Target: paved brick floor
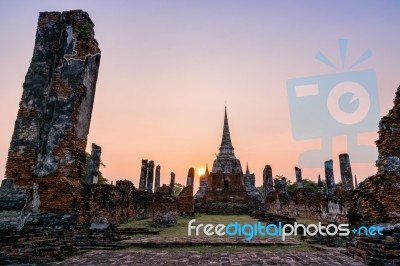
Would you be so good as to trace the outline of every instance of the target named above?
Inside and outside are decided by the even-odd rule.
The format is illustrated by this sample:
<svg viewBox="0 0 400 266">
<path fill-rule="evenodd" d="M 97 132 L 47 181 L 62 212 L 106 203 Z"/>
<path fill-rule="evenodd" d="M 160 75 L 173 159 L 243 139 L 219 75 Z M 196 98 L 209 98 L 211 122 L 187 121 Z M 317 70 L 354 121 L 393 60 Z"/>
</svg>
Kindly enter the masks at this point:
<svg viewBox="0 0 400 266">
<path fill-rule="evenodd" d="M 276 237 L 260 238 L 255 238 L 250 241 L 245 240 L 245 238 L 235 237 L 134 237 L 134 238 L 127 240 L 120 241 L 119 243 L 124 244 L 128 246 L 148 246 L 167 245 L 182 246 L 186 245 L 188 246 L 209 244 L 212 245 L 237 245 L 256 246 L 263 245 L 261 246 L 274 245 L 297 245 L 301 244 L 300 240 L 292 238 L 288 238 L 284 241 L 280 238 Z"/>
<path fill-rule="evenodd" d="M 68 258 L 61 262 L 52 263 L 55 265 L 72 265 L 76 266 L 83 265 L 87 266 L 94 265 L 151 265 L 155 266 L 164 265 L 254 265 L 328 265 L 332 266 L 359 265 L 364 265 L 336 251 L 319 251 L 306 253 L 304 252 L 242 252 L 220 253 L 186 252 L 141 252 L 129 250 L 104 251 L 102 250 L 97 250 L 83 254 Z"/>
</svg>

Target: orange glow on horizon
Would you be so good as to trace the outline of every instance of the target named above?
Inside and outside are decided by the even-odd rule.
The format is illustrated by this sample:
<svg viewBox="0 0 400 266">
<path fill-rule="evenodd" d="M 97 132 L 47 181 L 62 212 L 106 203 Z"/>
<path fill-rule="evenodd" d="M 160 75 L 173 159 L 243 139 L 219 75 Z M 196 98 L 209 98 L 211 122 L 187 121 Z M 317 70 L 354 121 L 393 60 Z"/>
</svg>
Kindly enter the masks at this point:
<svg viewBox="0 0 400 266">
<path fill-rule="evenodd" d="M 205 169 L 203 168 L 198 168 L 197 171 L 198 176 L 202 176 L 205 172 Z"/>
</svg>

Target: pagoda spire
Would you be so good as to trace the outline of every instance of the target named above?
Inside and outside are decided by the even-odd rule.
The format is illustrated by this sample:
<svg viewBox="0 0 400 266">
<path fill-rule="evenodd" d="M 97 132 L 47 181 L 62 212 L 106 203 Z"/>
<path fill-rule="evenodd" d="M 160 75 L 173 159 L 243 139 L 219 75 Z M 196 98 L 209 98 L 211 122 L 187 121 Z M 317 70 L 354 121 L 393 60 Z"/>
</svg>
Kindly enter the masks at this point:
<svg viewBox="0 0 400 266">
<path fill-rule="evenodd" d="M 249 167 L 248 166 L 248 162 L 246 165 L 246 174 L 250 174 Z"/>
<path fill-rule="evenodd" d="M 322 181 L 320 175 L 318 175 L 318 181 L 317 185 L 320 189 L 321 188 L 323 187 Z"/>
<path fill-rule="evenodd" d="M 208 163 L 206 164 L 206 168 L 205 175 L 208 176 L 209 176 Z"/>
<path fill-rule="evenodd" d="M 227 113 L 226 106 L 225 107 L 225 115 L 224 120 L 223 133 L 219 155 L 234 155 L 233 149 L 234 151 L 234 149 L 232 145 L 229 128 Z"/>
</svg>

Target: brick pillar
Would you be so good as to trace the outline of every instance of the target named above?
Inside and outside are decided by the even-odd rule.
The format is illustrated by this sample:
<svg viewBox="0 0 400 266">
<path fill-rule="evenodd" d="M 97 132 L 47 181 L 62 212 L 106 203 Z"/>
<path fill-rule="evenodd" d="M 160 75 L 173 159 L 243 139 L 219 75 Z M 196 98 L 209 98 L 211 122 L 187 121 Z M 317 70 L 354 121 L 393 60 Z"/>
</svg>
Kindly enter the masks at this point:
<svg viewBox="0 0 400 266">
<path fill-rule="evenodd" d="M 327 160 L 329 161 L 325 161 L 325 177 L 326 181 L 327 191 L 328 196 L 332 196 L 334 195 L 335 185 L 333 167 L 333 160 Z"/>
<path fill-rule="evenodd" d="M 172 195 L 174 194 L 175 178 L 175 173 L 173 172 L 171 172 L 170 186 L 171 194 Z"/>
<path fill-rule="evenodd" d="M 273 192 L 273 184 L 272 169 L 270 165 L 266 165 L 263 171 L 263 188 L 264 196 L 266 197 L 268 194 Z"/>
<path fill-rule="evenodd" d="M 145 191 L 146 189 L 147 172 L 148 166 L 148 160 L 142 160 L 141 173 L 140 175 L 139 188 L 140 191 Z"/>
<path fill-rule="evenodd" d="M 154 161 L 150 160 L 148 164 L 147 179 L 147 192 L 153 192 L 153 187 L 154 171 Z"/>
<path fill-rule="evenodd" d="M 187 181 L 186 187 L 187 186 L 193 186 L 194 176 L 194 168 L 190 168 L 188 172 Z"/>
<path fill-rule="evenodd" d="M 340 167 L 341 177 L 343 188 L 346 191 L 354 190 L 353 179 L 350 161 L 349 157 L 350 156 L 346 153 L 339 155 Z"/>
<path fill-rule="evenodd" d="M 298 189 L 303 188 L 303 184 L 302 175 L 301 169 L 297 167 L 295 167 L 295 171 L 297 186 Z"/>
<path fill-rule="evenodd" d="M 91 156 L 87 167 L 85 181 L 88 184 L 97 184 L 98 180 L 100 163 L 101 159 L 101 147 L 93 143 L 92 146 Z"/>
<path fill-rule="evenodd" d="M 158 165 L 156 166 L 155 181 L 154 188 L 154 192 L 158 192 L 157 191 L 160 186 L 160 166 Z"/>
</svg>

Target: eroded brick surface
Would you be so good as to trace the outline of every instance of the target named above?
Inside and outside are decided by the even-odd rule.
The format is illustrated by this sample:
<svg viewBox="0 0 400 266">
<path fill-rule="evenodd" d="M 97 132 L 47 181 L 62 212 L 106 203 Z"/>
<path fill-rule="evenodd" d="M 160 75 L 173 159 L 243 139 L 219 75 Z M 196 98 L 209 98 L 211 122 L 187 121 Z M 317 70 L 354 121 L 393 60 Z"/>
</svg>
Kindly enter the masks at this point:
<svg viewBox="0 0 400 266">
<path fill-rule="evenodd" d="M 85 170 L 85 151 L 90 124 L 100 59 L 100 50 L 94 36 L 93 23 L 86 12 L 79 10 L 61 12 L 42 12 L 39 17 L 33 56 L 23 86 L 23 92 L 8 155 L 5 178 L 14 178 L 17 186 L 32 186 L 35 182 L 39 187 L 39 195 L 42 203 L 40 207 L 41 211 L 62 212 L 69 212 L 74 211 L 73 203 L 79 201 L 80 195 L 80 186 L 79 182 Z"/>
<path fill-rule="evenodd" d="M 62 262 L 53 263 L 52 265 L 149 265 L 250 265 L 321 265 L 340 266 L 353 265 L 355 266 L 363 264 L 338 252 L 325 251 L 313 252 L 289 252 L 285 253 L 281 252 L 240 252 L 212 253 L 208 252 L 204 253 L 198 252 L 140 252 L 125 250 L 121 251 L 94 251 L 78 256 L 69 258 Z"/>
</svg>

